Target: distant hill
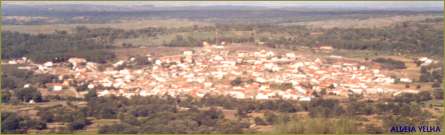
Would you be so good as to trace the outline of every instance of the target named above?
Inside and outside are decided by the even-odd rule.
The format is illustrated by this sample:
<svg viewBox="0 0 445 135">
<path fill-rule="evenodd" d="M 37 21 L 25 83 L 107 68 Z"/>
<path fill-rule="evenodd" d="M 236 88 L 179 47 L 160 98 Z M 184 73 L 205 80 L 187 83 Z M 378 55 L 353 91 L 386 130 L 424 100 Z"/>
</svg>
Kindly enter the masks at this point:
<svg viewBox="0 0 445 135">
<path fill-rule="evenodd" d="M 402 7 L 398 7 L 386 9 L 376 8 L 364 8 L 362 9 L 356 8 L 317 6 L 311 6 L 307 7 L 297 6 L 279 7 L 256 5 L 224 5 L 192 6 L 188 5 L 182 6 L 166 6 L 144 5 L 129 5 L 125 6 L 119 5 L 68 4 L 50 5 L 25 5 L 7 4 L 2 6 L 3 16 L 47 17 L 52 21 L 33 21 L 24 24 L 66 23 L 84 23 L 85 19 L 79 21 L 79 18 L 88 18 L 88 22 L 99 23 L 108 22 L 112 20 L 133 19 L 176 19 L 209 20 L 218 23 L 281 23 L 292 22 L 315 21 L 329 19 L 356 18 L 365 19 L 369 17 L 400 15 L 433 14 L 443 14 L 442 10 L 436 8 L 428 7 L 419 11 L 418 8 L 409 9 Z M 21 23 L 15 23 L 15 20 L 8 20 L 3 18 L 2 22 L 5 24 L 23 24 Z"/>
</svg>

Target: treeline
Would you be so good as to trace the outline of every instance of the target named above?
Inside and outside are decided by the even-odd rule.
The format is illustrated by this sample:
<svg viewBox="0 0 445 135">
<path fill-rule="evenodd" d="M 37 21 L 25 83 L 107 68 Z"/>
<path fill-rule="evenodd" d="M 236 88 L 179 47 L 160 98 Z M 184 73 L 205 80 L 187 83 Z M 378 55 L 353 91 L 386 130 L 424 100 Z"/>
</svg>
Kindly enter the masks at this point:
<svg viewBox="0 0 445 135">
<path fill-rule="evenodd" d="M 111 49 L 115 48 L 114 41 L 117 39 L 122 39 L 138 37 L 153 37 L 162 34 L 167 34 L 167 33 L 183 31 L 185 29 L 176 29 L 174 30 L 162 28 L 147 28 L 136 30 L 130 30 L 126 31 L 121 29 L 105 28 L 99 28 L 93 29 L 80 26 L 75 28 L 71 31 L 57 30 L 53 33 L 47 34 L 39 34 L 35 35 L 23 33 L 7 31 L 2 31 L 2 58 L 5 59 L 28 57 L 36 62 L 43 62 L 50 61 L 56 58 L 61 59 L 72 57 L 81 57 L 94 62 L 104 63 L 115 58 L 115 54 L 110 51 Z M 185 42 L 178 38 L 177 37 L 177 42 L 173 41 L 170 44 L 190 45 L 190 42 Z M 130 44 L 124 44 L 123 47 L 134 47 Z M 197 43 L 191 45 L 198 45 Z M 190 28 L 189 31 L 194 28 Z"/>
<path fill-rule="evenodd" d="M 338 28 L 328 29 L 310 28 L 303 26 L 284 26 L 268 24 L 217 24 L 214 29 L 208 29 L 214 31 L 218 31 L 220 41 L 233 42 L 263 42 L 267 46 L 275 48 L 295 48 L 299 46 L 304 46 L 313 47 L 321 44 L 333 46 L 335 48 L 340 49 L 363 50 L 371 50 L 398 53 L 421 53 L 430 55 L 441 56 L 443 55 L 443 31 L 436 27 L 442 23 L 443 23 L 443 19 L 429 19 L 422 21 L 403 22 L 395 25 L 383 28 L 352 28 L 342 29 Z M 236 36 L 223 36 L 232 32 L 245 32 L 250 33 Z"/>
<path fill-rule="evenodd" d="M 443 52 L 443 32 L 435 27 L 443 21 L 443 19 L 429 19 L 424 21 L 420 21 L 406 22 L 383 28 L 355 28 L 341 29 L 337 28 L 331 29 L 308 28 L 303 26 L 285 26 L 266 24 L 251 24 L 247 25 L 241 24 L 218 24 L 214 27 L 205 27 L 181 28 L 180 32 L 191 32 L 195 31 L 219 33 L 204 39 L 213 43 L 220 41 L 242 43 L 251 42 L 262 42 L 267 46 L 275 48 L 288 48 L 292 49 L 301 46 L 313 47 L 321 44 L 333 46 L 335 48 L 340 49 L 363 50 L 368 50 L 381 51 L 395 53 L 419 53 L 437 56 L 442 56 Z M 203 38 L 190 35 L 186 36 L 178 36 L 170 43 L 165 44 L 169 46 L 200 46 L 199 41 Z M 238 32 L 243 32 L 248 34 L 233 36 L 229 35 Z"/>
<path fill-rule="evenodd" d="M 83 57 L 89 60 L 99 62 L 105 62 L 105 60 L 114 58 L 114 54 L 101 49 L 112 47 L 95 40 L 91 37 L 87 38 L 82 37 L 71 34 L 58 33 L 50 34 L 42 34 L 36 35 L 26 34 L 15 32 L 11 32 L 7 31 L 2 33 L 2 58 L 5 59 L 15 58 L 28 57 L 37 62 L 44 62 L 49 61 L 55 58 L 78 57 Z"/>
<path fill-rule="evenodd" d="M 160 34 L 164 34 L 170 32 L 170 30 L 165 28 L 159 28 L 151 27 L 135 30 L 127 30 L 111 28 L 88 28 L 84 26 L 79 26 L 74 28 L 71 34 L 76 37 L 87 39 L 95 38 L 105 43 L 111 44 L 115 39 L 120 38 L 130 38 L 143 36 L 144 37 L 152 37 Z M 62 34 L 67 32 L 65 31 L 60 31 L 57 33 L 61 33 Z"/>
<path fill-rule="evenodd" d="M 423 53 L 433 55 L 443 55 L 443 31 L 434 27 L 434 25 L 428 25 L 420 24 L 420 22 L 406 22 L 401 24 L 400 24 L 386 28 L 368 29 L 334 29 L 326 31 L 324 35 L 319 38 L 319 41 L 325 43 L 332 45 L 336 48 L 347 49 L 367 50 L 390 51 L 399 53 Z M 435 22 L 438 23 L 439 21 Z"/>
<path fill-rule="evenodd" d="M 392 69 L 405 69 L 406 67 L 405 63 L 402 61 L 395 60 L 390 58 L 377 58 L 372 60 L 372 61 L 380 64 L 381 64 L 383 68 Z"/>
<path fill-rule="evenodd" d="M 318 44 L 323 44 L 332 46 L 338 49 L 367 50 L 372 50 L 396 53 L 421 53 L 438 56 L 443 56 L 443 31 L 435 27 L 444 20 L 438 19 L 430 20 L 426 23 L 422 23 L 425 21 L 413 22 L 407 22 L 384 28 L 356 28 L 340 29 L 336 28 L 330 29 L 310 29 L 302 27 L 286 26 L 281 26 L 285 28 L 273 27 L 265 28 L 261 30 L 264 27 L 257 27 L 257 31 L 264 31 L 279 34 L 287 33 L 290 35 L 276 38 L 270 37 L 261 38 L 261 40 L 272 47 L 283 48 L 292 48 L 296 45 L 314 46 Z M 311 35 L 311 32 L 321 33 L 319 35 Z"/>
</svg>

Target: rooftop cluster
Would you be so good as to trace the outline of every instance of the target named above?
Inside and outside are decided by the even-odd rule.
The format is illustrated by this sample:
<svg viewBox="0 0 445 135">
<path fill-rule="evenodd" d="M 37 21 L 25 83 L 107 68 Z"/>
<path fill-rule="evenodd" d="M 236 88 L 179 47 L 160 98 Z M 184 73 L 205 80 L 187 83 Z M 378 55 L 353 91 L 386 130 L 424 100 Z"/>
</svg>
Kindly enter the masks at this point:
<svg viewBox="0 0 445 135">
<path fill-rule="evenodd" d="M 349 93 L 368 94 L 395 92 L 394 90 L 381 87 L 381 84 L 395 83 L 395 79 L 386 75 L 379 65 L 372 62 L 355 61 L 338 56 L 319 58 L 307 57 L 290 52 L 280 53 L 265 50 L 255 51 L 230 51 L 223 46 L 207 45 L 202 48 L 186 51 L 179 55 L 155 57 L 148 55 L 144 57 L 146 64 L 137 68 L 129 68 L 138 61 L 134 58 L 119 61 L 113 64 L 101 64 L 90 62 L 81 58 L 71 58 L 64 62 L 59 63 L 47 62 L 43 64 L 35 64 L 25 59 L 14 62 L 28 62 L 30 66 L 21 68 L 35 71 L 37 73 L 58 75 L 61 83 L 52 83 L 54 90 L 59 92 L 62 88 L 85 86 L 89 89 L 95 89 L 99 96 L 116 95 L 130 97 L 134 96 L 163 95 L 167 94 L 172 96 L 187 95 L 202 97 L 208 94 L 213 95 L 227 95 L 242 99 L 244 98 L 269 99 L 279 98 L 308 101 L 317 93 L 322 92 L 330 94 L 347 96 Z"/>
</svg>

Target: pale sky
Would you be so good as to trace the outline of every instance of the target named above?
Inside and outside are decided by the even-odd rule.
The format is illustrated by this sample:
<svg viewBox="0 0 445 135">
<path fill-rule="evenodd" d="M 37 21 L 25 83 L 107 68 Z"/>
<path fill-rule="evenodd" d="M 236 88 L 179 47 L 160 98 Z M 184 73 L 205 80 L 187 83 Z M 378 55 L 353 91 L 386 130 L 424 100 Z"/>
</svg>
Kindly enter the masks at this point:
<svg viewBox="0 0 445 135">
<path fill-rule="evenodd" d="M 439 8 L 443 9 L 444 1 L 3 1 L 2 4 L 35 5 L 47 5 L 70 4 L 80 4 L 103 5 L 116 5 L 125 6 L 144 5 L 167 6 L 197 6 L 220 5 L 250 5 L 274 7 L 299 6 L 322 6 L 343 7 L 347 6 L 362 7 L 372 7 L 376 8 L 395 7 L 414 7 L 418 8 L 425 7 L 430 7 Z"/>
</svg>

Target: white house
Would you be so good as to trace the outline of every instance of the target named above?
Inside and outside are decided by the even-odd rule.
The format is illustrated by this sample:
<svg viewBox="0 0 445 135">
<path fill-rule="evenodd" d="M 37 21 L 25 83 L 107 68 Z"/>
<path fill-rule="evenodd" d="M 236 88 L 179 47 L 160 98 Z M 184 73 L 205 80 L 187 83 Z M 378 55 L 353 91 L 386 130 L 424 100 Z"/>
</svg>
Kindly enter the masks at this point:
<svg viewBox="0 0 445 135">
<path fill-rule="evenodd" d="M 261 100 L 265 100 L 269 99 L 269 96 L 263 93 L 258 93 L 255 97 L 256 99 Z"/>
<path fill-rule="evenodd" d="M 411 79 L 407 78 L 400 78 L 400 82 L 407 83 L 412 83 L 413 81 Z"/>
<path fill-rule="evenodd" d="M 245 98 L 245 94 L 243 92 L 237 91 L 230 91 L 228 94 L 233 97 L 236 98 L 240 99 L 244 99 Z"/>
<path fill-rule="evenodd" d="M 300 101 L 311 101 L 311 97 L 307 96 L 303 96 L 298 99 Z"/>
</svg>

